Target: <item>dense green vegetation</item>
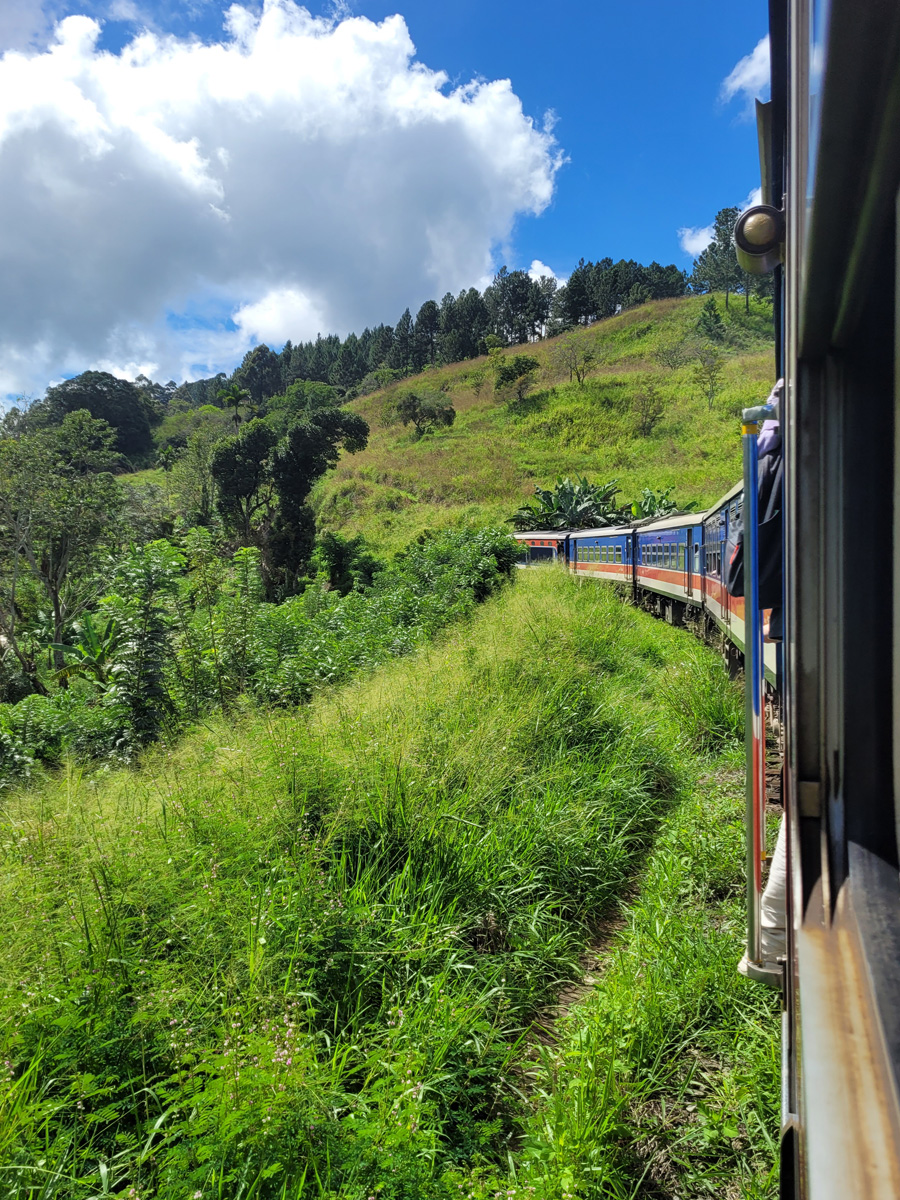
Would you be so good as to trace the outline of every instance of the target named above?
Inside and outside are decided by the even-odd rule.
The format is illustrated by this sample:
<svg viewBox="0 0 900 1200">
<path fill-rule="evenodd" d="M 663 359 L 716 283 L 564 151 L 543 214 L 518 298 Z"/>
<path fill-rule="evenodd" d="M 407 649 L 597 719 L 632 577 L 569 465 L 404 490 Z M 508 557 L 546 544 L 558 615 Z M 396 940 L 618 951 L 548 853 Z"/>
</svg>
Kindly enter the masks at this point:
<svg viewBox="0 0 900 1200">
<path fill-rule="evenodd" d="M 25 1197 L 295 1197 L 606 1196 L 765 1193 L 775 1108 L 774 1003 L 734 973 L 740 938 L 740 824 L 726 759 L 742 724 L 739 698 L 716 657 L 691 638 L 553 570 L 530 571 L 434 644 L 295 711 L 212 715 L 179 742 L 146 752 L 139 771 L 65 768 L 3 798 L 0 885 L 9 922 L 0 954 L 0 1014 L 6 1075 L 0 1082 L 0 1160 L 7 1194 Z M 589 999 L 540 1040 L 561 988 L 580 979 L 590 945 L 601 975 Z M 638 876 L 643 880 L 619 933 L 603 933 Z M 704 776 L 689 763 L 705 755 Z"/>
<path fill-rule="evenodd" d="M 197 527 L 186 534 L 182 549 L 162 539 L 128 551 L 111 567 L 110 590 L 74 624 L 71 644 L 51 643 L 60 666 L 34 665 L 34 677 L 13 676 L 29 694 L 14 703 L 0 704 L 0 787 L 32 772 L 38 761 L 55 766 L 72 750 L 82 757 L 130 757 L 164 733 L 172 737 L 184 724 L 217 709 L 231 709 L 241 698 L 269 705 L 296 705 L 308 701 L 315 691 L 409 651 L 493 593 L 511 571 L 518 549 L 506 534 L 459 529 L 423 539 L 385 568 L 357 545 L 326 535 L 320 551 L 324 580 L 278 604 L 265 601 L 259 551 L 251 546 L 236 551 L 226 566 L 209 531 Z"/>
</svg>

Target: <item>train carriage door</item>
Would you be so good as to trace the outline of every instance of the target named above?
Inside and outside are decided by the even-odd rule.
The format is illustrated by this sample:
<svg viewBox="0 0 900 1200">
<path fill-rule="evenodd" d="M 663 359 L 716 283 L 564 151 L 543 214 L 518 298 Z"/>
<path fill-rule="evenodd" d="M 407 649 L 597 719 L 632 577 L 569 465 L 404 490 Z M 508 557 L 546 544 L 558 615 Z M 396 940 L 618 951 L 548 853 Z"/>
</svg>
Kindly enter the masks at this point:
<svg viewBox="0 0 900 1200">
<path fill-rule="evenodd" d="M 700 588 L 700 599 L 705 606 L 707 599 L 707 581 L 706 562 L 707 538 L 707 527 L 704 523 L 700 528 L 699 558 L 700 564 L 699 578 Z"/>
<path fill-rule="evenodd" d="M 720 598 L 719 603 L 724 611 L 726 625 L 731 629 L 731 596 L 725 591 L 725 545 L 728 538 L 727 527 L 728 511 L 727 508 L 722 516 L 719 528 L 719 592 Z"/>
<path fill-rule="evenodd" d="M 684 551 L 684 577 L 686 593 L 690 597 L 693 593 L 693 572 L 692 568 L 693 552 L 693 545 L 692 532 L 689 528 L 686 532 L 686 541 Z"/>
</svg>

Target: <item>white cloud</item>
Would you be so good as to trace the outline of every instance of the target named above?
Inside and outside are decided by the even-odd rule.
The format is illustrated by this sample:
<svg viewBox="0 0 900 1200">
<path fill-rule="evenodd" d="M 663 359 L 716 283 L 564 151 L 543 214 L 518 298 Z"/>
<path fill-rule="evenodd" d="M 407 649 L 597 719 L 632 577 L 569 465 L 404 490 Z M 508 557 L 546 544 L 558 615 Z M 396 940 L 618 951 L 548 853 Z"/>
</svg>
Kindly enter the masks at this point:
<svg viewBox="0 0 900 1200">
<path fill-rule="evenodd" d="M 714 236 L 714 223 L 703 227 L 681 227 L 677 232 L 680 247 L 684 253 L 696 258 L 712 241 Z M 762 203 L 761 187 L 756 187 L 749 192 L 739 207 L 742 212 L 749 208 Z"/>
<path fill-rule="evenodd" d="M 0 5 L 0 51 L 12 48 L 25 50 L 45 40 L 53 24 L 54 14 L 61 15 L 62 3 L 45 3 L 41 0 L 1 0 Z"/>
<path fill-rule="evenodd" d="M 757 44 L 751 53 L 740 60 L 722 83 L 719 97 L 726 103 L 739 95 L 743 95 L 748 110 L 752 111 L 755 98 L 763 99 L 770 83 L 770 57 L 769 38 L 767 34 Z"/>
<path fill-rule="evenodd" d="M 678 233 L 679 244 L 682 250 L 693 257 L 698 256 L 713 240 L 714 228 L 711 224 L 707 226 L 694 228 L 688 227 L 679 228 Z"/>
<path fill-rule="evenodd" d="M 312 338 L 324 328 L 322 312 L 310 298 L 294 287 L 279 287 L 268 292 L 255 303 L 242 305 L 234 315 L 234 322 L 246 337 L 249 344 L 264 342 L 279 346 L 289 339 L 295 340 Z"/>
<path fill-rule="evenodd" d="M 561 285 L 565 283 L 567 277 L 558 275 L 549 267 L 538 259 L 534 259 L 527 273 L 533 280 L 538 280 L 542 277 L 548 277 L 556 279 L 557 283 Z"/>
<path fill-rule="evenodd" d="M 99 24 L 85 15 L 65 18 L 45 52 L 7 52 L 0 60 L 0 171 L 17 185 L 0 189 L 0 393 L 42 390 L 47 379 L 102 363 L 154 365 L 157 378 L 231 368 L 255 338 L 279 341 L 362 328 L 493 273 L 492 249 L 510 238 L 518 214 L 539 214 L 549 203 L 562 157 L 551 135 L 526 117 L 509 81 L 474 82 L 450 91 L 445 75 L 419 64 L 404 19 L 316 18 L 290 0 L 265 0 L 261 13 L 234 4 L 227 12 L 227 34 L 218 45 L 142 31 L 117 55 L 98 50 Z"/>
</svg>

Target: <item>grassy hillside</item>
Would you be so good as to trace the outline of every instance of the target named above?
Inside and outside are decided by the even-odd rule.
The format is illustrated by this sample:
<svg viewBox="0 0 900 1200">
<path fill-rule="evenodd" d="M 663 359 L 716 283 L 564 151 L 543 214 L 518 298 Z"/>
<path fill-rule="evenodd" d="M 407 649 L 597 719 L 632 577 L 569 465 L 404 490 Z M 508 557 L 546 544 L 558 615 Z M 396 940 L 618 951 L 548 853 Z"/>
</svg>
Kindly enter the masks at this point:
<svg viewBox="0 0 900 1200">
<path fill-rule="evenodd" d="M 193 1196 L 264 1200 L 447 1200 L 454 1196 L 625 1197 L 650 1184 L 654 1196 L 763 1194 L 774 1129 L 776 1000 L 735 975 L 741 932 L 740 800 L 729 763 L 741 725 L 740 699 L 716 656 L 690 637 L 620 603 L 613 593 L 547 569 L 529 572 L 436 643 L 300 710 L 212 717 L 177 745 L 148 752 L 139 772 L 74 766 L 3 799 L 0 896 L 9 919 L 0 954 L 0 1155 L 5 1195 L 79 1200 L 110 1194 L 177 1200 Z M 582 978 L 584 950 L 592 944 L 608 968 L 590 1000 L 572 1010 L 555 1047 L 539 1052 L 535 1029 L 566 985 Z M 610 951 L 597 951 L 597 937 L 641 872 L 646 881 Z M 693 756 L 725 753 L 724 764 L 698 773 Z"/>
<path fill-rule="evenodd" d="M 533 493 L 534 484 L 548 485 L 560 474 L 583 474 L 595 480 L 619 479 L 626 499 L 635 497 L 643 487 L 675 488 L 676 499 L 707 505 L 733 485 L 740 473 L 739 413 L 744 406 L 764 399 L 773 381 L 770 307 L 754 303 L 749 314 L 733 299 L 728 314 L 719 300 L 727 331 L 721 389 L 710 409 L 688 363 L 671 370 L 654 357 L 661 347 L 694 335 L 705 296 L 649 303 L 570 335 L 595 353 L 595 367 L 583 386 L 568 382 L 568 373 L 554 362 L 557 339 L 504 352 L 533 354 L 542 364 L 536 387 L 523 412 L 513 413 L 496 400 L 486 358 L 441 368 L 352 403 L 371 424 L 370 446 L 360 454 L 345 457 L 316 487 L 313 498 L 321 527 L 346 534 L 364 533 L 376 548 L 395 551 L 424 529 L 463 520 L 497 523 Z M 458 414 L 453 427 L 418 439 L 390 418 L 391 399 L 409 387 L 446 388 Z M 656 387 L 666 406 L 661 421 L 648 437 L 637 432 L 636 396 Z"/>
</svg>

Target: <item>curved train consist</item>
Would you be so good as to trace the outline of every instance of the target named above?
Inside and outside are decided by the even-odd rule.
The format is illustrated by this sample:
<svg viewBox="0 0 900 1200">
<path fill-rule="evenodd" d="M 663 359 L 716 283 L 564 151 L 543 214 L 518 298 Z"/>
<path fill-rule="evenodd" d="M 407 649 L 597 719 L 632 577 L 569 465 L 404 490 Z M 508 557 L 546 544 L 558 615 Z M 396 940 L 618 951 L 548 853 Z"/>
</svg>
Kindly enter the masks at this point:
<svg viewBox="0 0 900 1200">
<path fill-rule="evenodd" d="M 785 379 L 780 415 L 784 458 L 784 640 L 778 662 L 769 646 L 765 676 L 776 677 L 782 706 L 784 750 L 783 787 L 787 852 L 787 953 L 783 960 L 782 1087 L 779 1190 L 782 1200 L 896 1200 L 900 1195 L 900 568 L 900 100 L 900 5 L 894 0 L 768 0 L 771 99 L 757 105 L 762 204 L 741 217 L 734 235 L 738 258 L 745 271 L 774 272 L 776 352 L 773 377 Z M 531 558 L 560 558 L 579 574 L 629 584 L 673 621 L 693 609 L 718 626 L 737 653 L 750 628 L 749 655 L 758 657 L 759 613 L 725 595 L 722 576 L 723 545 L 745 492 L 740 485 L 705 514 L 616 529 L 524 535 Z"/>
<path fill-rule="evenodd" d="M 522 563 L 559 562 L 578 577 L 607 581 L 627 588 L 636 599 L 673 625 L 696 619 L 721 632 L 726 659 L 737 664 L 743 657 L 745 638 L 743 598 L 730 595 L 725 588 L 723 564 L 726 543 L 741 526 L 743 485 L 739 483 L 705 514 L 689 513 L 625 525 L 575 531 L 529 531 L 513 535 L 522 547 Z M 778 676 L 777 645 L 765 644 L 765 675 L 770 688 L 776 689 Z"/>
</svg>

